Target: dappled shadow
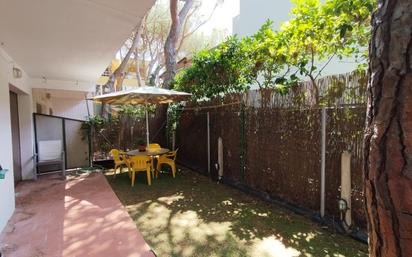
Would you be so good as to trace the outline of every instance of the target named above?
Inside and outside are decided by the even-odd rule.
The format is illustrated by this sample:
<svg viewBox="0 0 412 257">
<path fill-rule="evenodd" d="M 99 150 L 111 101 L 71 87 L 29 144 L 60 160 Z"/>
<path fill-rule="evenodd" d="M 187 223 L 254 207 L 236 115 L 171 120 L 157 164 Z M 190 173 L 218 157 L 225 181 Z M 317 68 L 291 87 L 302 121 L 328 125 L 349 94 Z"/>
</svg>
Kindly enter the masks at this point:
<svg viewBox="0 0 412 257">
<path fill-rule="evenodd" d="M 7 226 L 0 235 L 0 252 L 6 257 L 52 257 L 75 256 L 141 256 L 152 257 L 153 255 L 120 203 L 109 186 L 102 174 L 92 173 L 76 176 L 68 175 L 66 181 L 55 175 L 46 175 L 41 177 L 36 181 L 24 181 L 19 184 L 16 190 L 16 209 Z"/>
<path fill-rule="evenodd" d="M 182 168 L 175 180 L 168 174 L 163 174 L 155 180 L 152 186 L 147 186 L 144 174 L 139 175 L 135 186 L 131 187 L 127 174 L 121 174 L 114 179 L 111 175 L 107 175 L 108 180 L 116 193 L 129 212 L 147 241 L 155 250 L 159 256 L 289 256 L 367 256 L 365 246 L 349 238 L 334 234 L 322 229 L 307 218 L 273 206 L 224 185 L 214 183 L 207 178 Z"/>
<path fill-rule="evenodd" d="M 65 183 L 60 176 L 54 174 L 40 177 L 37 181 L 21 181 L 16 188 L 16 208 L 6 227 L 0 235 L 0 252 L 5 256 L 11 257 L 30 256 L 38 256 L 45 257 L 49 256 L 62 257 L 62 251 L 61 246 L 63 242 L 64 195 Z"/>
</svg>

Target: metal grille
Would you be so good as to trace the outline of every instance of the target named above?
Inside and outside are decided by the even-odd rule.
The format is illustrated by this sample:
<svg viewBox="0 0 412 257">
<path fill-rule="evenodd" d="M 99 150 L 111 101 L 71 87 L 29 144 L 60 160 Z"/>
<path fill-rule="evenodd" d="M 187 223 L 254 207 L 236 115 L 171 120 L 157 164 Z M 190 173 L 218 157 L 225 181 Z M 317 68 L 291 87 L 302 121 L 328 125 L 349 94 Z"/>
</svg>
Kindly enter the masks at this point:
<svg viewBox="0 0 412 257">
<path fill-rule="evenodd" d="M 40 114 L 35 113 L 33 117 L 34 123 L 36 152 L 38 152 L 38 142 L 48 140 L 60 140 L 62 143 L 62 150 L 65 154 L 65 163 L 67 169 L 86 167 L 89 165 L 89 142 L 87 134 L 82 128 L 84 121 L 62 117 Z M 62 169 L 60 165 L 50 165 L 38 170 L 41 173 Z"/>
</svg>

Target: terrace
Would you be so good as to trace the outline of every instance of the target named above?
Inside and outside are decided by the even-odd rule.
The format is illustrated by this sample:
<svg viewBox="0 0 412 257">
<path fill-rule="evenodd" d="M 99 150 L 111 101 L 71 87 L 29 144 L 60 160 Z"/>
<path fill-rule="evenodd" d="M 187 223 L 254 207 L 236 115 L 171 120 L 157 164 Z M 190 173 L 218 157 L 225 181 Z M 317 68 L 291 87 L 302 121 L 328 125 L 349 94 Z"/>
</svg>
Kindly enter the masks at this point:
<svg viewBox="0 0 412 257">
<path fill-rule="evenodd" d="M 328 77 L 318 80 L 321 98 L 328 103 L 322 107 L 313 104 L 314 100 L 302 97 L 310 86 L 302 82 L 301 89 L 284 96 L 273 90 L 253 90 L 228 95 L 199 104 L 189 102 L 175 110 L 178 124 L 171 137 L 166 136 L 164 115 L 155 116 L 160 107 L 144 117 L 117 112 L 118 116 L 90 125 L 96 107 L 89 100 L 104 81 L 100 76 L 111 63 L 116 52 L 154 4 L 154 0 L 86 1 L 10 1 L 0 12 L 0 120 L 2 124 L 0 162 L 2 169 L 0 179 L 0 257 L 127 256 L 280 256 L 284 257 L 305 256 L 367 256 L 364 207 L 361 176 L 361 141 L 365 114 L 364 75 L 357 73 Z M 172 177 L 170 169 L 162 170 L 158 178 L 151 174 L 138 174 L 133 188 L 126 168 L 115 178 L 113 174 L 113 161 L 109 151 L 113 148 L 127 151 L 136 148 L 136 135 L 149 138 L 146 128 L 150 123 L 150 143 L 158 143 L 168 151 L 178 148 L 176 178 Z M 54 155 L 56 162 L 46 167 L 60 173 L 49 174 L 39 168 L 41 151 Z M 106 169 L 92 168 L 99 161 L 106 165 Z M 346 208 L 341 208 L 337 199 L 345 200 Z M 69 168 L 63 175 L 58 165 Z M 153 154 L 154 164 L 161 154 Z M 347 87 L 335 88 L 343 82 Z M 184 66 L 193 62 L 185 59 Z M 151 175 L 152 185 L 147 184 Z"/>
<path fill-rule="evenodd" d="M 16 189 L 17 193 L 15 213 L 0 237 L 1 249 L 5 256 L 97 256 L 109 254 L 121 256 L 154 256 L 153 251 L 159 256 L 277 256 L 281 257 L 306 256 L 367 256 L 367 245 L 326 228 L 306 217 L 248 195 L 238 190 L 222 184 L 216 184 L 205 177 L 186 168 L 180 168 L 177 176 L 174 180 L 170 174 L 164 173 L 150 187 L 146 183 L 144 174 L 138 175 L 136 186 L 132 187 L 126 172 L 114 178 L 111 170 L 106 172 L 106 177 L 99 173 L 70 174 L 64 182 L 58 174 L 45 176 L 34 182 L 30 181 L 20 183 Z"/>
<path fill-rule="evenodd" d="M 104 255 L 123 256 L 141 256 L 150 257 L 154 255 L 135 226 L 127 212 L 109 186 L 102 174 L 92 173 L 94 174 L 72 175 L 67 177 L 66 181 L 62 180 L 60 176 L 52 175 L 45 176 L 35 181 L 23 181 L 17 186 L 16 209 L 11 220 L 0 237 L 0 248 L 4 256 L 98 256 Z"/>
</svg>

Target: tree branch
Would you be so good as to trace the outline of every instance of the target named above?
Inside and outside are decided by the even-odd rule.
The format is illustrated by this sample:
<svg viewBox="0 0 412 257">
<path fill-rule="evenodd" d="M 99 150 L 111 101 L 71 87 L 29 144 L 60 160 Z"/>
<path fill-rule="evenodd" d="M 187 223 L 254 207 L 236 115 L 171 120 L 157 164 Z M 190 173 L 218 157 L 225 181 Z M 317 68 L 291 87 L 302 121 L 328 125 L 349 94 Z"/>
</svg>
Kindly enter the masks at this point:
<svg viewBox="0 0 412 257">
<path fill-rule="evenodd" d="M 185 3 L 179 13 L 177 13 L 177 0 L 170 0 L 170 10 L 172 23 L 164 47 L 164 53 L 166 70 L 165 77 L 165 84 L 167 88 L 175 75 L 176 71 L 176 45 L 178 36 L 181 34 L 182 24 L 193 4 L 193 0 L 185 0 Z"/>
<path fill-rule="evenodd" d="M 331 61 L 336 54 L 336 52 L 331 56 L 330 57 L 323 67 L 320 69 L 318 73 L 315 77 L 316 80 L 319 76 L 320 76 L 322 72 L 327 66 Z"/>
<path fill-rule="evenodd" d="M 114 90 L 114 84 L 116 79 L 122 75 L 125 68 L 129 60 L 132 53 L 133 53 L 140 38 L 140 26 L 136 26 L 133 31 L 134 37 L 132 41 L 132 44 L 126 55 L 122 61 L 119 67 L 110 75 L 108 80 L 105 85 L 105 87 L 109 88 L 110 92 Z M 120 83 L 123 80 L 119 80 Z"/>
<path fill-rule="evenodd" d="M 212 17 L 216 9 L 219 4 L 219 3 L 217 0 L 213 9 L 209 15 L 206 19 L 199 23 L 190 31 L 186 33 L 184 28 L 183 31 L 183 34 L 178 47 L 177 50 L 177 52 L 179 52 L 183 44 L 184 40 L 190 36 L 194 33 L 202 26 L 208 22 Z M 191 18 L 189 17 L 195 12 L 192 12 L 187 18 L 185 21 L 185 23 L 184 27 L 185 29 L 187 21 Z"/>
</svg>

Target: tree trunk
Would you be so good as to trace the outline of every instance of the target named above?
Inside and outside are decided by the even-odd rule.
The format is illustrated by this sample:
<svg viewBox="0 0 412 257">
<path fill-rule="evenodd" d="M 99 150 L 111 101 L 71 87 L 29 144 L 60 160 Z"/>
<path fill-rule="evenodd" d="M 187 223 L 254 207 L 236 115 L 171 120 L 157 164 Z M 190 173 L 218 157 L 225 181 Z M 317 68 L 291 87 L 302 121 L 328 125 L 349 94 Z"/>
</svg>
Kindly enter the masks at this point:
<svg viewBox="0 0 412 257">
<path fill-rule="evenodd" d="M 115 82 L 117 78 L 123 75 L 123 72 L 129 60 L 131 55 L 134 51 L 137 45 L 139 40 L 140 40 L 141 34 L 140 26 L 139 26 L 135 28 L 133 41 L 131 46 L 126 55 L 122 61 L 120 65 L 110 76 L 106 84 L 104 85 L 108 87 L 111 92 L 115 89 L 114 86 Z M 117 87 L 121 87 L 121 85 L 117 85 Z M 122 79 L 119 81 L 123 81 Z"/>
<path fill-rule="evenodd" d="M 316 79 L 311 75 L 309 75 L 310 80 L 311 84 L 310 92 L 312 99 L 311 104 L 313 104 L 315 106 L 319 106 L 320 102 L 320 90 L 317 83 Z"/>
<path fill-rule="evenodd" d="M 140 67 L 139 54 L 138 49 L 136 46 L 135 53 L 136 70 L 136 76 L 137 82 L 139 87 L 143 86 L 142 79 L 140 71 Z"/>
<path fill-rule="evenodd" d="M 163 67 L 159 64 L 153 72 L 149 76 L 149 84 L 152 86 L 156 85 L 158 82 L 159 75 L 161 70 Z"/>
<path fill-rule="evenodd" d="M 177 40 L 180 36 L 182 29 L 182 24 L 193 4 L 193 0 L 185 0 L 182 8 L 178 13 L 178 0 L 170 0 L 171 27 L 164 46 L 165 67 L 166 69 L 165 74 L 164 85 L 167 89 L 170 85 L 170 83 L 174 77 L 176 73 L 176 48 Z"/>
<path fill-rule="evenodd" d="M 380 0 L 378 10 L 374 13 L 372 22 L 373 28 L 373 33 L 370 45 L 370 54 L 368 92 L 368 107 L 364 145 L 364 166 L 366 206 L 368 222 L 370 256 L 377 257 L 412 257 L 412 73 L 411 69 L 412 21 L 412 1 Z"/>
</svg>

